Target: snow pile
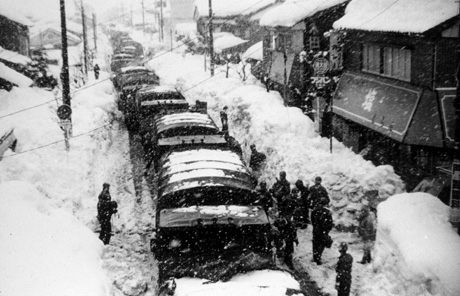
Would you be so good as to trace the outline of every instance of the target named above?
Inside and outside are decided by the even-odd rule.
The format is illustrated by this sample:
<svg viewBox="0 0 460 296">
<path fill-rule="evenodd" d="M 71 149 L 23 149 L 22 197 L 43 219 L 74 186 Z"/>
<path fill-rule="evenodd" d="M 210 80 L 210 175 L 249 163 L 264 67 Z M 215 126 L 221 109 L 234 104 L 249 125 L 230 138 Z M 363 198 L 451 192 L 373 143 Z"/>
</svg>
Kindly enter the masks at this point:
<svg viewBox="0 0 460 296">
<path fill-rule="evenodd" d="M 109 282 L 102 268 L 101 252 L 103 246 L 97 237 L 70 214 L 58 209 L 49 206 L 45 195 L 29 183 L 17 181 L 0 183 L 0 201 L 4 206 L 0 207 L 0 266 L 0 281 L 1 293 L 5 295 L 32 295 L 43 296 L 52 294 L 59 295 L 107 295 L 109 288 Z"/>
<path fill-rule="evenodd" d="M 287 0 L 287 1 L 275 8 L 271 10 L 264 14 L 260 20 L 260 26 L 267 26 L 276 27 L 274 26 L 290 27 L 296 24 L 304 19 L 309 17 L 321 11 L 342 3 L 349 0 L 310 0 L 306 1 L 292 0 Z"/>
<path fill-rule="evenodd" d="M 268 296 L 288 295 L 285 290 L 288 289 L 300 290 L 299 284 L 288 272 L 269 270 L 263 270 L 261 271 L 255 271 L 237 275 L 226 282 L 219 282 L 211 283 L 206 280 L 194 278 L 182 278 L 176 280 L 177 287 L 174 295 L 178 296 L 193 295 L 245 295 L 249 296 L 253 295 Z M 295 295 L 302 295 L 300 294 L 292 294 Z"/>
<path fill-rule="evenodd" d="M 25 56 L 13 51 L 7 50 L 0 46 L 0 59 L 3 59 L 17 64 L 26 65 L 32 61 L 29 57 Z"/>
<path fill-rule="evenodd" d="M 425 193 L 405 193 L 393 196 L 378 206 L 378 234 L 375 249 L 376 259 L 373 267 L 376 274 L 385 273 L 391 281 L 391 292 L 397 295 L 460 295 L 460 283 L 459 279 L 460 271 L 460 239 L 454 231 L 448 221 L 448 207 L 435 197 Z"/>
<path fill-rule="evenodd" d="M 242 56 L 243 60 L 249 59 L 253 59 L 261 61 L 263 60 L 263 42 L 261 41 L 257 43 L 256 43 L 248 48 Z"/>
<path fill-rule="evenodd" d="M 245 153 L 245 158 L 248 163 L 250 153 L 249 144 L 255 144 L 258 150 L 267 155 L 267 160 L 259 181 L 266 181 L 269 186 L 275 182 L 279 172 L 283 170 L 287 172 L 287 178 L 293 187 L 297 179 L 302 179 L 304 183 L 312 185 L 316 176 L 322 176 L 324 186 L 329 190 L 336 225 L 351 226 L 356 225 L 354 213 L 364 203 L 369 203 L 368 196 L 372 196 L 372 202 L 379 202 L 396 193 L 402 192 L 404 188 L 402 180 L 394 172 L 392 166 L 382 166 L 376 167 L 337 141 L 333 140 L 333 154 L 329 152 L 330 140 L 319 136 L 315 131 L 315 124 L 297 108 L 284 106 L 280 93 L 273 91 L 267 93 L 264 87 L 249 79 L 243 83 L 235 71 L 230 72 L 231 78 L 226 79 L 220 69 L 216 69 L 216 75 L 211 79 L 202 70 L 202 57 L 190 56 L 186 60 L 190 65 L 194 65 L 190 60 L 196 60 L 195 73 L 187 66 L 171 71 L 171 63 L 176 63 L 181 58 L 174 54 L 168 53 L 151 60 L 149 64 L 162 78 L 163 83 L 179 85 L 191 102 L 197 99 L 207 101 L 209 112 L 216 122 L 220 123 L 219 112 L 225 105 L 229 107 L 228 111 L 230 134 L 240 142 Z M 201 77 L 201 83 L 195 82 Z"/>
<path fill-rule="evenodd" d="M 31 86 L 34 83 L 31 79 L 24 75 L 12 69 L 4 64 L 4 63 L 0 62 L 0 78 L 2 78 L 15 84 L 18 86 L 25 87 Z"/>
<path fill-rule="evenodd" d="M 335 29 L 353 29 L 371 31 L 384 31 L 410 33 L 422 33 L 458 15 L 458 1 L 452 0 L 403 0 L 399 1 L 389 0 L 352 0 L 348 5 L 344 16 L 333 24 Z"/>
</svg>

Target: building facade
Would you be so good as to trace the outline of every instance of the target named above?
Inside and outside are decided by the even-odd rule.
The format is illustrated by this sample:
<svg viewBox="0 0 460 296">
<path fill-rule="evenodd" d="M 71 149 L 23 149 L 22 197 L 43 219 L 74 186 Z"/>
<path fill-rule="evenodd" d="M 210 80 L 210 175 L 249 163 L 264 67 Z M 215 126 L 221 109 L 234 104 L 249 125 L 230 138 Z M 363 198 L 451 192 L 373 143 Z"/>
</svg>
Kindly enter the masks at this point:
<svg viewBox="0 0 460 296">
<path fill-rule="evenodd" d="M 421 33 L 414 34 L 410 32 L 392 32 L 352 29 L 344 29 L 346 36 L 343 47 L 343 72 L 333 99 L 333 128 L 334 136 L 352 149 L 377 165 L 390 164 L 406 182 L 408 191 L 412 189 L 426 176 L 436 174 L 440 168 L 452 165 L 454 150 L 455 109 L 453 104 L 456 96 L 456 74 L 459 66 L 459 26 L 458 17 L 453 17 Z"/>
</svg>

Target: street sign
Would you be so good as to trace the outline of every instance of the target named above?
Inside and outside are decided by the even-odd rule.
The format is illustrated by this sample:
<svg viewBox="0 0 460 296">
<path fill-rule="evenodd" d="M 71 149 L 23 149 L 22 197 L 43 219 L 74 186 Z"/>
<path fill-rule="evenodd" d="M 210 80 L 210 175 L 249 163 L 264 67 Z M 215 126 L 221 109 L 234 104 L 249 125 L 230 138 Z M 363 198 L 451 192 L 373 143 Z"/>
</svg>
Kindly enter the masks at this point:
<svg viewBox="0 0 460 296">
<path fill-rule="evenodd" d="M 455 161 L 452 165 L 452 175 L 451 186 L 450 215 L 450 222 L 455 223 L 459 223 L 460 221 L 460 163 Z"/>
<path fill-rule="evenodd" d="M 323 57 L 318 57 L 313 60 L 313 64 L 312 65 L 315 75 L 324 75 L 329 69 L 330 64 L 329 60 Z"/>
<path fill-rule="evenodd" d="M 71 113 L 72 115 L 72 110 L 70 106 L 65 104 L 64 104 L 60 106 L 59 106 L 57 110 L 57 114 L 58 116 L 61 120 L 65 120 L 70 119 Z"/>
</svg>

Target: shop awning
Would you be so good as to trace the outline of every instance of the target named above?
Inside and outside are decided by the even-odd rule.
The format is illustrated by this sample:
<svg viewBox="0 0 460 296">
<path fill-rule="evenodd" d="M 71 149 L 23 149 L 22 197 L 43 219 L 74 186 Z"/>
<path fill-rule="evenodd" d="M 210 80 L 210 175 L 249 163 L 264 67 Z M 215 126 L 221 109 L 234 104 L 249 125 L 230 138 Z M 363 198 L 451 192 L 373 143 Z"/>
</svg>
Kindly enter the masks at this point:
<svg viewBox="0 0 460 296">
<path fill-rule="evenodd" d="M 283 84 L 285 83 L 284 78 L 284 70 L 286 67 L 286 82 L 288 82 L 292 67 L 294 59 L 294 54 L 288 54 L 286 57 L 286 62 L 284 57 L 284 53 L 280 52 L 274 52 L 272 55 L 272 62 L 270 70 L 269 78 L 274 81 L 279 82 L 277 83 Z"/>
<path fill-rule="evenodd" d="M 440 116 L 435 92 L 416 87 L 408 83 L 390 80 L 382 77 L 376 77 L 362 73 L 350 72 L 345 72 L 340 79 L 334 99 L 333 106 L 333 112 L 346 118 L 376 131 L 393 139 L 406 144 L 439 147 L 443 147 L 443 135 Z"/>
</svg>

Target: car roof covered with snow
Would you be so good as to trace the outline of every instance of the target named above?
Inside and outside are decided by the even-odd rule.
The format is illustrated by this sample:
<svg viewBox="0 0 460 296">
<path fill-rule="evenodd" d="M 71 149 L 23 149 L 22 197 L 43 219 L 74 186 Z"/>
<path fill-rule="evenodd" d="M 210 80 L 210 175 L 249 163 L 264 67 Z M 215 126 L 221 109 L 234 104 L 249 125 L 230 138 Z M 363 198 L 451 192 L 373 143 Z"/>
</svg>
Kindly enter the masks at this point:
<svg viewBox="0 0 460 296">
<path fill-rule="evenodd" d="M 204 148 L 181 151 L 175 151 L 165 155 L 161 160 L 161 169 L 158 180 L 159 197 L 173 193 L 189 189 L 199 189 L 205 187 L 226 187 L 241 190 L 251 191 L 255 189 L 254 180 L 252 176 L 247 169 L 240 156 L 236 153 L 232 151 L 224 149 L 212 149 Z"/>
<path fill-rule="evenodd" d="M 161 133 L 164 131 L 171 129 L 192 126 L 197 126 L 214 130 L 218 134 L 219 130 L 217 126 L 210 116 L 206 114 L 195 112 L 182 112 L 178 113 L 164 115 L 160 117 L 156 118 L 155 123 L 157 129 L 157 133 Z"/>
</svg>

